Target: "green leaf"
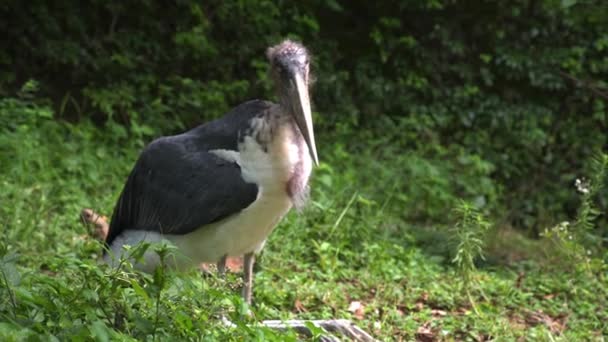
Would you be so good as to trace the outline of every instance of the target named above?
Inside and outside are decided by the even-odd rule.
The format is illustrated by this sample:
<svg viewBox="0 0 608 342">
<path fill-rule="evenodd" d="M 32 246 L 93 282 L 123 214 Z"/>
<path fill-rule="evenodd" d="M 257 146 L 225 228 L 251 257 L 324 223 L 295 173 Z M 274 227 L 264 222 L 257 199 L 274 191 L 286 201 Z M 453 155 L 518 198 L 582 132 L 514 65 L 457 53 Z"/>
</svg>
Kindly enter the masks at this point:
<svg viewBox="0 0 608 342">
<path fill-rule="evenodd" d="M 90 328 L 91 336 L 94 337 L 95 341 L 105 342 L 109 342 L 110 340 L 110 336 L 108 327 L 101 321 L 94 321 L 90 326 Z"/>
<path fill-rule="evenodd" d="M 137 280 L 131 278 L 130 282 L 131 286 L 133 289 L 136 295 L 143 299 L 144 299 L 147 304 L 152 304 L 152 301 L 147 292 L 142 288 Z"/>
</svg>

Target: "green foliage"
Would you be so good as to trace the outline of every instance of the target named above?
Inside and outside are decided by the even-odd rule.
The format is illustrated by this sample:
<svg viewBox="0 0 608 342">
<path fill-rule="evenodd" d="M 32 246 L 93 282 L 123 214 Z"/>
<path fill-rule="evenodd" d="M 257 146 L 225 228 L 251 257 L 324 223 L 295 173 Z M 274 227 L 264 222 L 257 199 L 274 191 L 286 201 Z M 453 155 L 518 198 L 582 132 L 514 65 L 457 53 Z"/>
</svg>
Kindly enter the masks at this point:
<svg viewBox="0 0 608 342">
<path fill-rule="evenodd" d="M 608 155 L 601 152 L 592 157 L 591 164 L 591 175 L 592 177 L 590 181 L 581 181 L 579 178 L 575 183 L 577 189 L 582 195 L 581 205 L 578 212 L 574 227 L 580 239 L 584 239 L 589 236 L 596 235 L 606 235 L 607 231 L 601 232 L 594 232 L 595 222 L 601 214 L 601 212 L 594 203 L 594 199 L 603 188 L 606 177 L 608 173 Z M 601 248 L 603 244 L 595 242 L 597 247 Z"/>
<path fill-rule="evenodd" d="M 3 20 L 0 27 L 6 39 L 0 54 L 0 93 L 12 95 L 29 79 L 38 79 L 41 94 L 52 99 L 57 116 L 70 120 L 87 118 L 96 123 L 110 121 L 130 128 L 145 138 L 161 127 L 163 133 L 174 132 L 218 116 L 237 103 L 253 97 L 271 96 L 263 49 L 287 35 L 304 41 L 314 54 L 314 70 L 320 76 L 314 87 L 319 135 L 331 140 L 334 132 L 372 131 L 371 135 L 344 150 L 353 154 L 382 139 L 384 130 L 400 132 L 397 154 L 423 155 L 423 169 L 436 170 L 437 180 L 447 178 L 448 185 L 436 191 L 445 197 L 441 204 L 454 203 L 458 190 L 451 187 L 472 172 L 469 185 L 480 170 L 487 179 L 477 200 L 493 204 L 493 210 L 509 209 L 503 220 L 537 234 L 544 227 L 574 217 L 577 199 L 568 188 L 592 151 L 606 145 L 608 60 L 604 57 L 608 46 L 605 29 L 608 24 L 608 4 L 603 1 L 520 1 L 515 3 L 435 0 L 398 2 L 322 1 L 299 3 L 259 1 L 205 2 L 178 1 L 169 5 L 151 2 L 127 3 L 112 1 L 93 1 L 84 10 L 75 1 L 64 1 L 58 6 L 40 2 L 26 6 L 11 0 L 0 7 Z M 437 206 L 429 206 L 429 212 L 414 211 L 414 219 L 446 221 Z M 413 196 L 409 205 L 425 207 L 423 195 Z M 389 164 L 394 156 L 384 157 L 376 161 Z M 409 169 L 409 176 L 419 177 L 419 170 Z M 607 203 L 603 200 L 599 208 L 605 211 Z"/>
<path fill-rule="evenodd" d="M 554 222 L 572 207 L 572 192 L 565 191 L 592 150 L 606 144 L 606 112 L 604 108 L 606 97 L 598 96 L 585 85 L 593 83 L 603 89 L 608 67 L 601 48 L 597 49 L 593 44 L 601 39 L 608 17 L 597 12 L 601 8 L 606 13 L 606 4 L 598 1 L 582 2 L 567 8 L 558 2 L 454 2 L 442 1 L 430 9 L 423 2 L 404 5 L 360 5 L 369 15 L 378 19 L 372 30 L 373 44 L 366 50 L 377 52 L 348 63 L 356 68 L 358 96 L 351 98 L 369 120 L 376 120 L 376 116 L 386 114 L 396 117 L 411 117 L 427 123 L 429 134 L 435 134 L 442 145 L 456 144 L 495 167 L 491 178 L 507 190 L 501 200 L 510 208 L 508 220 L 517 226 L 540 228 L 545 224 Z M 364 27 L 352 34 L 351 41 L 364 36 Z M 563 74 L 574 76 L 574 82 Z M 554 40 L 559 36 L 566 40 Z"/>
<path fill-rule="evenodd" d="M 604 271 L 606 267 L 607 255 L 603 255 L 605 247 L 606 228 L 597 224 L 602 213 L 595 203 L 595 199 L 603 188 L 608 169 L 608 155 L 600 152 L 591 159 L 591 180 L 585 180 L 577 179 L 575 183 L 576 189 L 581 195 L 581 203 L 576 217 L 573 223 L 565 221 L 545 231 L 544 236 L 551 240 L 557 247 L 557 251 L 561 254 L 562 259 L 567 261 L 572 268 L 592 275 Z"/>
<path fill-rule="evenodd" d="M 462 340 L 479 338 L 528 339 L 554 339 L 589 340 L 606 333 L 606 280 L 603 274 L 589 278 L 560 268 L 553 270 L 535 262 L 502 267 L 479 267 L 475 273 L 478 289 L 467 296 L 460 291 L 461 275 L 442 258 L 416 246 L 417 228 L 410 225 L 407 204 L 413 202 L 402 191 L 407 182 L 399 177 L 403 158 L 381 167 L 344 151 L 344 141 L 327 142 L 324 162 L 316 171 L 310 204 L 301 215 L 290 214 L 270 237 L 256 276 L 254 318 L 243 315 L 243 304 L 238 291 L 240 274 L 229 274 L 225 281 L 213 277 L 201 278 L 198 272 L 176 274 L 163 268 L 151 275 L 133 270 L 128 262 L 116 269 L 98 263 L 101 245 L 87 236 L 86 228 L 76 219 L 82 207 L 92 207 L 102 213 L 109 213 L 142 143 L 131 130 L 111 123 L 99 128 L 84 120 L 73 125 L 38 114 L 51 109 L 27 100 L 7 98 L 11 109 L 0 113 L 2 117 L 27 118 L 27 124 L 2 127 L 0 163 L 3 191 L 0 195 L 0 301 L 0 340 L 57 340 L 94 338 L 101 340 L 252 340 L 287 341 L 298 339 L 294 332 L 281 333 L 254 325 L 257 319 L 311 319 L 350 318 L 382 340 L 414 340 L 426 326 L 436 338 Z M 541 318 L 558 322 L 567 315 L 569 321 L 565 330 L 553 330 L 545 323 L 526 323 L 542 313 Z M 163 255 L 171 251 L 162 246 L 143 246 L 130 250 L 135 260 L 147 249 Z M 362 313 L 348 311 L 352 301 L 362 302 Z M 219 320 L 225 314 L 238 328 L 228 328 Z M 389 192 L 382 182 L 387 175 L 393 175 Z M 124 128 L 124 138 L 113 135 L 118 126 Z M 474 300 L 478 314 L 471 314 L 470 299 Z M 369 152 L 388 158 L 379 148 Z M 462 222 L 476 222 L 475 214 Z M 445 189 L 458 186 L 448 182 Z M 429 188 L 413 184 L 413 189 Z M 435 196 L 426 194 L 432 204 Z M 425 159 L 410 157 L 418 163 Z M 440 167 L 439 161 L 429 164 Z"/>
<path fill-rule="evenodd" d="M 485 235 L 490 225 L 482 215 L 477 208 L 470 204 L 462 201 L 454 210 L 457 222 L 454 227 L 454 236 L 457 244 L 456 253 L 452 261 L 456 264 L 457 270 L 462 278 L 463 287 L 468 294 L 473 280 L 472 275 L 476 271 L 475 260 L 478 258 L 484 259 L 483 251 Z"/>
<path fill-rule="evenodd" d="M 0 304 L 0 319 L 3 323 L 0 334 L 4 340 L 12 338 L 40 338 L 48 340 L 82 339 L 91 336 L 104 340 L 152 340 L 174 338 L 191 340 L 201 338 L 205 339 L 238 340 L 252 337 L 258 332 L 254 329 L 226 329 L 215 316 L 240 305 L 240 298 L 236 295 L 226 295 L 200 284 L 196 276 L 177 278 L 172 274 L 163 272 L 161 267 L 153 276 L 133 272 L 128 263 L 117 269 L 101 267 L 93 260 L 81 260 L 74 256 L 47 259 L 44 272 L 34 272 L 20 273 L 14 265 L 15 259 L 4 256 L 1 269 L 5 275 L 22 281 L 0 287 L 3 300 Z M 277 340 L 275 332 L 259 329 L 262 333 Z M 242 317 L 233 314 L 232 320 L 242 324 Z M 3 298 L 10 298 L 8 305 Z M 11 297 L 4 297 L 7 291 Z"/>
</svg>

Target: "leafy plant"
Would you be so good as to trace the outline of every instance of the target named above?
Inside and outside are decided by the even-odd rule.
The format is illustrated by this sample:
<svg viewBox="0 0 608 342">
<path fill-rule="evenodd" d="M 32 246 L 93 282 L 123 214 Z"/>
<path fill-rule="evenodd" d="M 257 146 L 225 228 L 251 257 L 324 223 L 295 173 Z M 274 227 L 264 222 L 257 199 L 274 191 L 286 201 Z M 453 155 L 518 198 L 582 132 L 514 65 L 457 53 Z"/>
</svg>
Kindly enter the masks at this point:
<svg viewBox="0 0 608 342">
<path fill-rule="evenodd" d="M 601 235 L 606 233 L 600 230 L 595 232 L 596 223 L 598 218 L 602 213 L 595 203 L 595 198 L 603 189 L 605 180 L 608 175 L 608 154 L 599 152 L 592 157 L 590 170 L 591 174 L 591 178 L 589 181 L 578 179 L 574 182 L 578 192 L 581 193 L 581 204 L 579 208 L 574 226 L 575 231 L 578 236 L 579 240 L 584 241 L 595 235 L 599 237 L 590 241 L 586 241 L 587 246 L 593 241 L 596 249 L 602 247 L 601 239 Z"/>
<path fill-rule="evenodd" d="M 473 305 L 475 304 L 471 298 L 471 288 L 476 285 L 474 276 L 476 269 L 475 262 L 478 258 L 483 259 L 484 241 L 485 233 L 489 230 L 490 224 L 476 207 L 466 202 L 461 202 L 454 210 L 456 217 L 456 223 L 453 229 L 454 239 L 457 243 L 455 256 L 452 261 L 455 264 L 462 281 L 462 288 Z"/>
<path fill-rule="evenodd" d="M 598 217 L 602 214 L 595 203 L 595 199 L 602 189 L 607 176 L 608 166 L 608 155 L 599 151 L 591 160 L 590 164 L 591 180 L 579 179 L 575 181 L 576 192 L 580 193 L 581 201 L 576 217 L 573 223 L 565 221 L 545 231 L 543 235 L 558 246 L 556 250 L 560 252 L 565 260 L 568 260 L 571 267 L 591 274 L 602 271 L 606 262 L 601 254 L 605 244 L 605 230 L 597 226 Z"/>
</svg>

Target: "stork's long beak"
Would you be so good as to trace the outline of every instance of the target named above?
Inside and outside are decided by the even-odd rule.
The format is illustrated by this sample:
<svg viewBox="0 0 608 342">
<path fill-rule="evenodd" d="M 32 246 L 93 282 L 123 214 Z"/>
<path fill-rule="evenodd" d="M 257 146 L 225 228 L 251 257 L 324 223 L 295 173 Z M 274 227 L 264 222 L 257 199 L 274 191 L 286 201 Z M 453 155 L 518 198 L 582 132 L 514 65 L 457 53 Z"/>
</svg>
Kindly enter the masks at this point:
<svg viewBox="0 0 608 342">
<path fill-rule="evenodd" d="M 310 155 L 315 165 L 319 164 L 316 148 L 314 135 L 312 118 L 308 87 L 300 72 L 295 71 L 291 73 L 289 81 L 288 91 L 289 101 L 291 105 L 291 110 L 297 125 L 303 136 L 309 150 Z"/>
</svg>

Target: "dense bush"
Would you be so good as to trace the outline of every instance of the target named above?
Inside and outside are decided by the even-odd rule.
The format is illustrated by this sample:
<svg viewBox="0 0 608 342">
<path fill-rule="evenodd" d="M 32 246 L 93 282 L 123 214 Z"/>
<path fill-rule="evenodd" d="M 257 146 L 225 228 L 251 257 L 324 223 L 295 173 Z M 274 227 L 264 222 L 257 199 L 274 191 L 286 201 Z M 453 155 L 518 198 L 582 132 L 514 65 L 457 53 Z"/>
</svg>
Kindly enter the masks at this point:
<svg viewBox="0 0 608 342">
<path fill-rule="evenodd" d="M 234 105 L 252 97 L 272 96 L 263 53 L 266 47 L 287 35 L 303 40 L 315 54 L 315 70 L 318 76 L 314 91 L 319 135 L 325 141 L 345 141 L 342 151 L 366 157 L 385 176 L 383 184 L 395 185 L 403 200 L 404 218 L 442 223 L 444 208 L 453 206 L 460 196 L 476 202 L 515 226 L 537 229 L 574 215 L 577 202 L 572 183 L 585 172 L 592 150 L 606 148 L 608 57 L 608 3 L 602 0 L 486 1 L 421 0 L 368 2 L 352 1 L 271 2 L 267 1 L 195 1 L 153 2 L 91 1 L 85 6 L 76 1 L 22 3 L 14 0 L 0 4 L 0 31 L 4 37 L 0 51 L 0 93 L 13 96 L 30 78 L 39 81 L 41 93 L 52 101 L 57 119 L 75 120 L 89 118 L 100 125 L 112 125 L 118 137 L 136 134 L 138 138 L 170 133 L 217 116 Z M 599 205 L 606 210 L 605 199 Z"/>
</svg>

